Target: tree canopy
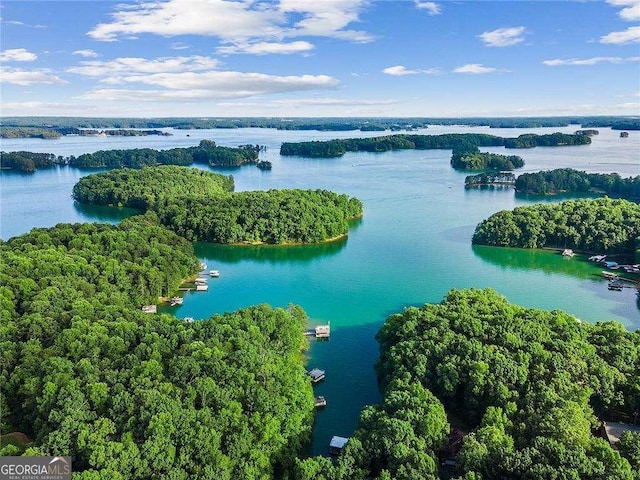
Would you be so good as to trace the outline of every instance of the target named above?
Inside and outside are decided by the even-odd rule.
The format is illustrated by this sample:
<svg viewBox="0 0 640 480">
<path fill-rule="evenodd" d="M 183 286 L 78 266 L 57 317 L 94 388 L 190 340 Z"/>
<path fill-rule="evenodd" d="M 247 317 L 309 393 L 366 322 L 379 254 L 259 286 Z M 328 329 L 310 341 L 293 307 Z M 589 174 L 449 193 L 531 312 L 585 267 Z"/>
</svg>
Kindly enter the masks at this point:
<svg viewBox="0 0 640 480">
<path fill-rule="evenodd" d="M 324 190 L 277 190 L 231 193 L 233 179 L 212 173 L 177 167 L 154 167 L 140 170 L 116 170 L 90 175 L 81 179 L 74 187 L 74 198 L 80 202 L 99 204 L 113 204 L 150 210 L 155 212 L 162 223 L 180 235 L 190 240 L 218 243 L 267 243 L 272 244 L 317 243 L 333 239 L 347 234 L 349 220 L 362 216 L 362 203 L 357 199 Z"/>
<path fill-rule="evenodd" d="M 601 199 L 591 199 L 571 200 L 556 204 L 540 204 L 518 207 L 511 211 L 499 211 L 477 225 L 473 237 L 473 243 L 486 245 L 531 248 L 553 247 L 558 248 L 570 248 L 586 252 L 603 253 L 619 253 L 633 256 L 635 251 L 640 247 L 640 205 L 626 200 Z"/>
<path fill-rule="evenodd" d="M 95 224 L 61 224 L 49 229 L 37 229 L 0 245 L 0 320 L 2 432 L 19 431 L 34 441 L 24 454 L 73 456 L 74 479 L 144 479 L 153 478 L 198 479 L 273 478 L 276 472 L 287 471 L 310 433 L 314 394 L 303 367 L 304 329 L 308 320 L 300 307 L 291 306 L 288 310 L 261 305 L 187 324 L 169 315 L 142 314 L 140 306 L 176 289 L 180 279 L 199 269 L 191 244 L 158 224 L 152 214 L 125 220 L 118 226 Z M 0 453 L 4 455 L 21 454 L 19 448 L 8 444 Z"/>
<path fill-rule="evenodd" d="M 495 480 L 517 478 L 544 480 L 552 478 L 632 480 L 638 460 L 638 437 L 629 435 L 619 452 L 591 432 L 599 423 L 598 418 L 632 420 L 632 413 L 640 401 L 640 332 L 627 332 L 621 324 L 613 322 L 586 324 L 561 311 L 551 312 L 514 305 L 491 289 L 450 291 L 441 304 L 410 307 L 389 317 L 377 335 L 381 351 L 376 367 L 383 396 L 381 404 L 362 411 L 356 432 L 349 440 L 335 468 L 313 458 L 298 463 L 299 478 L 337 480 L 429 479 L 446 478 Z M 438 469 L 443 459 L 453 459 L 458 465 L 445 474 Z M 463 441 L 456 447 L 448 436 L 450 423 Z"/>
<path fill-rule="evenodd" d="M 593 192 L 604 193 L 611 196 L 629 199 L 640 199 L 640 176 L 625 178 L 616 173 L 607 174 L 599 173 L 589 173 L 572 169 L 566 168 L 532 173 L 525 173 L 518 176 L 515 184 L 516 192 L 528 194 L 541 194 L 545 195 L 563 192 L 571 192 L 582 193 Z"/>
<path fill-rule="evenodd" d="M 392 150 L 409 149 L 456 149 L 467 150 L 471 147 L 503 146 L 507 148 L 529 148 L 537 146 L 553 146 L 582 145 L 591 143 L 591 137 L 584 135 L 555 133 L 546 135 L 528 134 L 521 135 L 516 138 L 506 138 L 487 134 L 466 133 L 460 134 L 425 135 L 400 134 L 377 137 L 353 139 L 337 139 L 325 141 L 291 142 L 283 142 L 279 154 L 287 156 L 291 155 L 322 158 L 340 157 L 347 152 L 384 152 Z"/>
</svg>

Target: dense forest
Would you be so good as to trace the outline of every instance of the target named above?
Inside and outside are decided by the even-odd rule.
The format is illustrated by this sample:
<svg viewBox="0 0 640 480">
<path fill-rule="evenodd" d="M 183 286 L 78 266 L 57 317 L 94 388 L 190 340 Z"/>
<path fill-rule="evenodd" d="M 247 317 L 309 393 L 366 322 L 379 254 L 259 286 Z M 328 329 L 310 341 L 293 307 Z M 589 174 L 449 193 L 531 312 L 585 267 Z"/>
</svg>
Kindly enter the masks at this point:
<svg viewBox="0 0 640 480">
<path fill-rule="evenodd" d="M 314 396 L 303 365 L 304 329 L 308 320 L 301 308 L 274 309 L 263 304 L 193 323 L 184 323 L 171 316 L 141 313 L 139 306 L 175 290 L 180 280 L 199 269 L 191 244 L 159 225 L 152 214 L 125 220 L 118 226 L 95 224 L 61 224 L 49 229 L 38 229 L 0 244 L 0 319 L 2 432 L 21 432 L 31 440 L 25 455 L 72 455 L 75 479 L 143 479 L 156 478 L 193 479 L 271 478 L 289 469 L 310 434 Z M 9 444 L 0 451 L 2 455 L 21 454 L 19 448 Z"/>
<path fill-rule="evenodd" d="M 232 192 L 234 188 L 233 178 L 195 168 L 191 169 L 174 166 L 162 166 L 145 168 L 138 170 L 124 168 L 98 174 L 89 175 L 80 179 L 73 188 L 72 196 L 77 202 L 101 205 L 125 206 L 145 210 L 155 207 L 162 197 L 174 198 L 180 196 L 192 195 L 202 197 L 213 196 Z"/>
<path fill-rule="evenodd" d="M 233 182 L 231 178 L 211 173 L 177 167 L 164 166 L 137 170 L 114 170 L 84 177 L 74 186 L 73 195 L 76 200 L 85 203 L 118 205 L 152 210 L 157 214 L 161 222 L 180 235 L 190 240 L 220 243 L 267 243 L 272 244 L 317 243 L 333 239 L 347 234 L 349 220 L 362 216 L 362 203 L 357 199 L 324 190 L 277 190 L 231 193 Z"/>
<path fill-rule="evenodd" d="M 477 146 L 469 145 L 461 145 L 453 148 L 452 155 L 450 163 L 454 169 L 471 170 L 495 170 L 500 171 L 509 170 L 513 170 L 524 166 L 524 160 L 518 156 L 509 156 L 484 152 L 480 152 Z"/>
<path fill-rule="evenodd" d="M 528 194 L 554 194 L 564 192 L 573 192 L 582 193 L 593 192 L 604 193 L 611 196 L 630 199 L 640 199 L 640 176 L 623 178 L 618 174 L 588 173 L 566 168 L 532 173 L 526 173 L 518 176 L 515 186 L 517 192 Z"/>
<path fill-rule="evenodd" d="M 300 461 L 298 478 L 308 480 L 422 479 L 455 478 L 462 480 L 528 479 L 637 480 L 640 476 L 640 434 L 624 434 L 617 450 L 591 432 L 603 420 L 632 422 L 634 412 L 640 405 L 640 332 L 627 332 L 621 324 L 613 322 L 586 324 L 561 311 L 552 312 L 515 306 L 492 290 L 452 290 L 441 304 L 406 308 L 402 313 L 391 315 L 376 336 L 382 352 L 376 366 L 383 397 L 381 404 L 364 408 L 355 432 L 347 444 L 336 466 L 321 459 Z M 438 470 L 445 459 L 451 466 L 444 473 Z"/>
<path fill-rule="evenodd" d="M 429 125 L 453 125 L 486 126 L 493 128 L 520 128 L 565 127 L 572 125 L 580 125 L 584 128 L 605 127 L 628 130 L 640 130 L 640 120 L 636 117 L 612 116 L 564 116 L 562 117 L 462 117 L 458 118 L 442 117 L 328 117 L 311 119 L 294 117 L 282 118 L 231 117 L 223 118 L 168 117 L 158 118 L 97 118 L 75 117 L 2 117 L 2 125 L 9 127 L 26 127 L 53 128 L 66 127 L 99 129 L 116 128 L 120 129 L 133 128 L 148 128 L 153 129 L 170 127 L 184 129 L 245 128 L 273 128 L 291 130 L 362 130 L 360 131 L 386 129 L 391 130 L 423 128 Z"/>
<path fill-rule="evenodd" d="M 524 134 L 516 138 L 507 138 L 485 134 L 460 134 L 424 135 L 400 134 L 369 138 L 349 139 L 337 139 L 325 141 L 293 142 L 285 142 L 281 145 L 280 154 L 287 156 L 303 156 L 317 158 L 329 158 L 342 156 L 347 152 L 383 152 L 402 149 L 455 149 L 463 151 L 473 147 L 503 146 L 507 148 L 529 148 L 537 146 L 554 146 L 583 145 L 591 143 L 590 137 L 585 135 L 555 133 L 546 135 Z"/>
<path fill-rule="evenodd" d="M 503 211 L 495 213 L 476 227 L 472 241 L 476 244 L 530 248 L 552 247 L 557 248 L 572 248 L 580 251 L 604 254 L 611 253 L 638 255 L 640 246 L 640 204 L 624 200 L 614 200 L 607 198 L 564 201 L 558 204 L 540 204 L 518 207 L 511 211 Z"/>
<path fill-rule="evenodd" d="M 213 140 L 202 140 L 197 147 L 177 148 L 162 150 L 148 149 L 106 150 L 74 156 L 65 157 L 39 153 L 25 152 L 0 152 L 0 169 L 11 169 L 31 173 L 38 168 L 47 167 L 59 164 L 82 168 L 118 168 L 122 167 L 137 168 L 160 165 L 176 165 L 187 166 L 194 163 L 208 165 L 214 167 L 236 167 L 246 164 L 256 164 L 262 147 L 258 145 L 242 145 L 236 148 L 217 146 Z"/>
</svg>

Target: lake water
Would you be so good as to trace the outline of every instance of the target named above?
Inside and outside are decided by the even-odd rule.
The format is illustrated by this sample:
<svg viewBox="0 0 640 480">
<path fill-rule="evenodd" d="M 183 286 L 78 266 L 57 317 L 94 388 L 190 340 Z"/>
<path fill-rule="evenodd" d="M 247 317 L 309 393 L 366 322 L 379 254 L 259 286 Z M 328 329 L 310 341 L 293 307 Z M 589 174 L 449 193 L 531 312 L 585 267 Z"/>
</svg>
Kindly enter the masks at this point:
<svg viewBox="0 0 640 480">
<path fill-rule="evenodd" d="M 331 341 L 311 342 L 308 366 L 326 369 L 326 380 L 315 387 L 316 394 L 326 396 L 329 405 L 316 416 L 313 453 L 326 453 L 331 435 L 350 436 L 363 406 L 379 400 L 373 365 L 379 352 L 374 336 L 388 315 L 408 306 L 440 301 L 450 288 L 493 287 L 515 304 L 546 309 L 563 309 L 588 322 L 618 320 L 631 329 L 640 328 L 640 311 L 633 288 L 610 292 L 599 274 L 602 269 L 578 256 L 570 260 L 552 252 L 471 246 L 470 241 L 475 225 L 494 212 L 549 199 L 518 197 L 512 189 L 464 190 L 465 173 L 455 172 L 449 165 L 451 151 L 401 151 L 376 154 L 349 153 L 338 159 L 311 159 L 279 156 L 280 142 L 375 136 L 381 132 L 280 131 L 269 129 L 212 130 L 176 130 L 171 137 L 133 137 L 127 138 L 65 137 L 58 140 L 21 139 L 1 141 L 3 151 L 25 150 L 67 155 L 119 148 L 167 148 L 196 145 L 200 139 L 214 139 L 219 145 L 262 144 L 269 148 L 260 156 L 274 163 L 272 171 L 262 171 L 251 165 L 223 172 L 234 176 L 237 191 L 277 188 L 322 188 L 359 197 L 364 203 L 365 217 L 353 225 L 347 239 L 332 244 L 298 247 L 235 247 L 196 243 L 196 254 L 212 269 L 220 270 L 221 278 L 209 280 L 209 292 L 186 293 L 184 305 L 170 310 L 179 317 L 200 318 L 263 302 L 285 307 L 291 302 L 303 306 L 314 324 L 331 322 Z M 80 177 L 93 172 L 59 166 L 30 175 L 0 173 L 0 237 L 4 239 L 29 231 L 33 226 L 51 226 L 61 222 L 119 221 L 132 211 L 82 206 L 71 201 L 71 188 Z M 624 176 L 640 175 L 640 132 L 630 132 L 629 138 L 621 139 L 618 132 L 600 128 L 591 145 L 506 151 L 523 157 L 527 165 L 518 172 L 567 167 L 594 172 L 617 172 Z M 427 134 L 478 132 L 511 137 L 524 133 L 574 132 L 578 127 L 542 129 L 492 129 L 480 127 L 435 126 L 417 133 Z M 503 148 L 490 148 L 492 152 L 505 153 Z"/>
</svg>

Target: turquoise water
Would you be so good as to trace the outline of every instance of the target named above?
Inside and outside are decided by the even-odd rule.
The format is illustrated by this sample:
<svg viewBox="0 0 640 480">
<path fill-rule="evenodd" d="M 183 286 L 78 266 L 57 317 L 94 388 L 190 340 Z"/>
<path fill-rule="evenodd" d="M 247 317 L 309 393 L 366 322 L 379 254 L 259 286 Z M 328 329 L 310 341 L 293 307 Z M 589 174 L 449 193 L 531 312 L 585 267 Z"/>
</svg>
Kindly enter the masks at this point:
<svg viewBox="0 0 640 480">
<path fill-rule="evenodd" d="M 496 211 L 541 200 L 516 197 L 511 189 L 464 190 L 465 173 L 456 172 L 449 166 L 450 150 L 346 154 L 342 159 L 309 159 L 278 156 L 280 142 L 377 135 L 358 132 L 287 132 L 263 129 L 179 131 L 172 137 L 106 138 L 69 137 L 54 141 L 34 140 L 3 141 L 2 150 L 31 150 L 66 155 L 105 149 L 142 147 L 161 148 L 194 145 L 202 138 L 215 139 L 221 146 L 257 143 L 269 146 L 263 157 L 273 162 L 273 171 L 262 171 L 252 166 L 226 171 L 235 177 L 236 190 L 279 188 L 323 188 L 359 197 L 364 203 L 365 217 L 353 225 L 347 239 L 320 246 L 276 247 L 235 247 L 196 243 L 196 253 L 212 269 L 219 269 L 221 277 L 209 280 L 209 291 L 186 293 L 184 305 L 170 310 L 178 316 L 200 318 L 262 302 L 285 307 L 290 303 L 303 305 L 313 324 L 331 322 L 332 340 L 311 343 L 308 366 L 326 369 L 326 380 L 315 387 L 318 395 L 325 395 L 329 404 L 316 418 L 313 452 L 325 453 L 331 435 L 350 436 L 362 407 L 379 399 L 373 365 L 378 353 L 374 335 L 387 316 L 407 306 L 440 301 L 450 288 L 493 287 L 513 302 L 530 307 L 566 310 L 585 321 L 618 320 L 631 329 L 640 328 L 640 313 L 633 288 L 618 292 L 607 290 L 598 267 L 578 257 L 569 260 L 553 252 L 474 247 L 469 243 L 476 224 Z M 61 167 L 30 175 L 1 174 L 0 234 L 4 239 L 27 231 L 34 226 L 49 226 L 62 221 L 118 221 L 132 211 L 78 206 L 70 198 L 71 188 L 80 176 L 90 173 Z M 568 167 L 591 171 L 618 172 L 626 176 L 640 174 L 640 132 L 631 132 L 628 139 L 619 139 L 619 132 L 603 129 L 590 146 L 533 149 L 515 152 L 527 162 L 523 171 Z M 469 131 L 516 137 L 526 130 L 453 127 L 433 127 L 422 133 L 432 134 Z M 576 131 L 575 126 L 564 129 L 532 129 L 525 132 Z"/>
</svg>

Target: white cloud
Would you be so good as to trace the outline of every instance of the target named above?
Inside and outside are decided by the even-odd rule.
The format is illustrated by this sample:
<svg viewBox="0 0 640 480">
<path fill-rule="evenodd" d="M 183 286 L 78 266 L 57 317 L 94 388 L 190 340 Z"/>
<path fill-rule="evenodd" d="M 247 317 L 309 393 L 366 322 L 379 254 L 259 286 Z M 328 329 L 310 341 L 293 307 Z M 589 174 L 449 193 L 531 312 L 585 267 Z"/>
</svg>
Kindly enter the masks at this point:
<svg viewBox="0 0 640 480">
<path fill-rule="evenodd" d="M 256 43 L 248 40 L 264 39 L 279 40 L 286 37 L 307 36 L 326 36 L 360 42 L 372 41 L 369 33 L 345 29 L 350 23 L 359 21 L 359 14 L 367 0 L 282 0 L 278 3 L 253 0 L 236 1 L 224 0 L 195 1 L 191 0 L 167 0 L 154 2 L 144 2 L 132 5 L 117 5 L 111 22 L 99 24 L 87 34 L 99 41 L 114 41 L 122 37 L 133 37 L 146 33 L 171 37 L 179 35 L 203 35 L 217 37 L 228 43 Z M 290 18 L 295 18 L 296 24 L 290 25 Z"/>
<path fill-rule="evenodd" d="M 442 70 L 438 67 L 433 67 L 428 69 L 418 70 L 410 70 L 406 69 L 403 65 L 395 65 L 397 66 L 388 67 L 383 69 L 383 73 L 390 75 L 396 76 L 413 75 L 422 73 L 430 75 L 438 75 L 442 73 Z"/>
<path fill-rule="evenodd" d="M 8 83 L 25 86 L 37 84 L 64 84 L 69 83 L 54 75 L 49 69 L 29 70 L 22 70 L 6 67 L 2 67 L 0 70 L 0 83 Z"/>
<path fill-rule="evenodd" d="M 619 16 L 623 19 L 629 21 L 640 20 L 640 0 L 607 0 L 607 3 L 614 6 L 620 6 L 625 7 L 619 12 Z"/>
<path fill-rule="evenodd" d="M 640 57 L 628 57 L 624 58 L 620 57 L 591 57 L 593 58 L 579 59 L 556 59 L 543 61 L 542 63 L 548 66 L 562 66 L 566 65 L 587 66 L 595 65 L 599 63 L 606 63 L 617 64 L 635 62 L 640 62 Z"/>
<path fill-rule="evenodd" d="M 181 42 L 175 42 L 170 44 L 170 48 L 174 50 L 182 50 L 190 48 L 189 45 L 186 44 Z"/>
<path fill-rule="evenodd" d="M 454 69 L 454 73 L 480 74 L 484 74 L 491 73 L 499 71 L 498 69 L 491 67 L 487 67 L 480 64 L 468 64 L 461 66 Z"/>
<path fill-rule="evenodd" d="M 118 83 L 122 84 L 135 83 L 157 87 L 163 87 L 164 90 L 97 89 L 81 96 L 81 98 L 103 100 L 154 101 L 194 101 L 221 98 L 239 98 L 260 95 L 328 89 L 336 88 L 338 81 L 332 77 L 324 75 L 278 76 L 255 73 L 248 73 L 227 71 L 223 72 L 211 71 L 203 72 L 168 73 L 146 75 L 134 75 L 108 78 L 109 83 Z"/>
<path fill-rule="evenodd" d="M 87 58 L 94 58 L 99 56 L 96 52 L 90 49 L 86 49 L 82 50 L 77 50 L 71 53 L 74 55 L 78 55 Z"/>
<path fill-rule="evenodd" d="M 183 72 L 207 70 L 215 68 L 219 65 L 218 60 L 209 57 L 197 56 L 184 57 L 180 56 L 178 57 L 162 57 L 152 60 L 136 57 L 124 57 L 105 62 L 101 61 L 83 61 L 80 66 L 70 68 L 66 70 L 69 73 L 73 73 L 91 77 L 104 77 L 108 78 L 123 74 L 151 74 L 162 73 Z"/>
<path fill-rule="evenodd" d="M 526 32 L 526 28 L 522 26 L 518 27 L 501 28 L 491 31 L 485 32 L 477 36 L 488 46 L 491 47 L 502 47 L 511 46 L 520 43 L 524 40 L 523 36 Z"/>
<path fill-rule="evenodd" d="M 285 14 L 303 15 L 302 19 L 298 21 L 290 28 L 284 28 L 283 34 L 288 37 L 303 36 L 316 36 L 340 38 L 360 43 L 372 42 L 373 37 L 366 32 L 353 30 L 344 30 L 348 25 L 359 20 L 359 14 L 368 1 L 364 0 L 280 0 L 278 9 Z"/>
<path fill-rule="evenodd" d="M 15 61 L 28 62 L 33 61 L 37 59 L 37 55 L 22 48 L 14 49 L 5 50 L 0 53 L 0 61 L 6 62 L 11 61 Z"/>
<path fill-rule="evenodd" d="M 411 75 L 420 73 L 419 71 L 413 70 L 407 70 L 404 66 L 400 65 L 395 65 L 397 66 L 388 67 L 384 69 L 383 68 L 383 73 L 390 75 L 398 76 Z"/>
<path fill-rule="evenodd" d="M 426 10 L 429 15 L 437 15 L 441 13 L 441 6 L 437 3 L 429 1 L 425 1 L 415 0 L 415 4 L 418 9 L 422 9 Z"/>
<path fill-rule="evenodd" d="M 258 42 L 250 44 L 236 44 L 228 46 L 218 47 L 217 52 L 221 54 L 235 54 L 242 53 L 262 55 L 267 54 L 290 54 L 307 52 L 313 49 L 314 45 L 305 41 L 296 41 L 288 43 L 264 42 Z"/>
<path fill-rule="evenodd" d="M 613 32 L 601 37 L 599 43 L 613 44 L 640 43 L 640 26 L 628 27 L 627 30 L 618 32 Z"/>
</svg>

